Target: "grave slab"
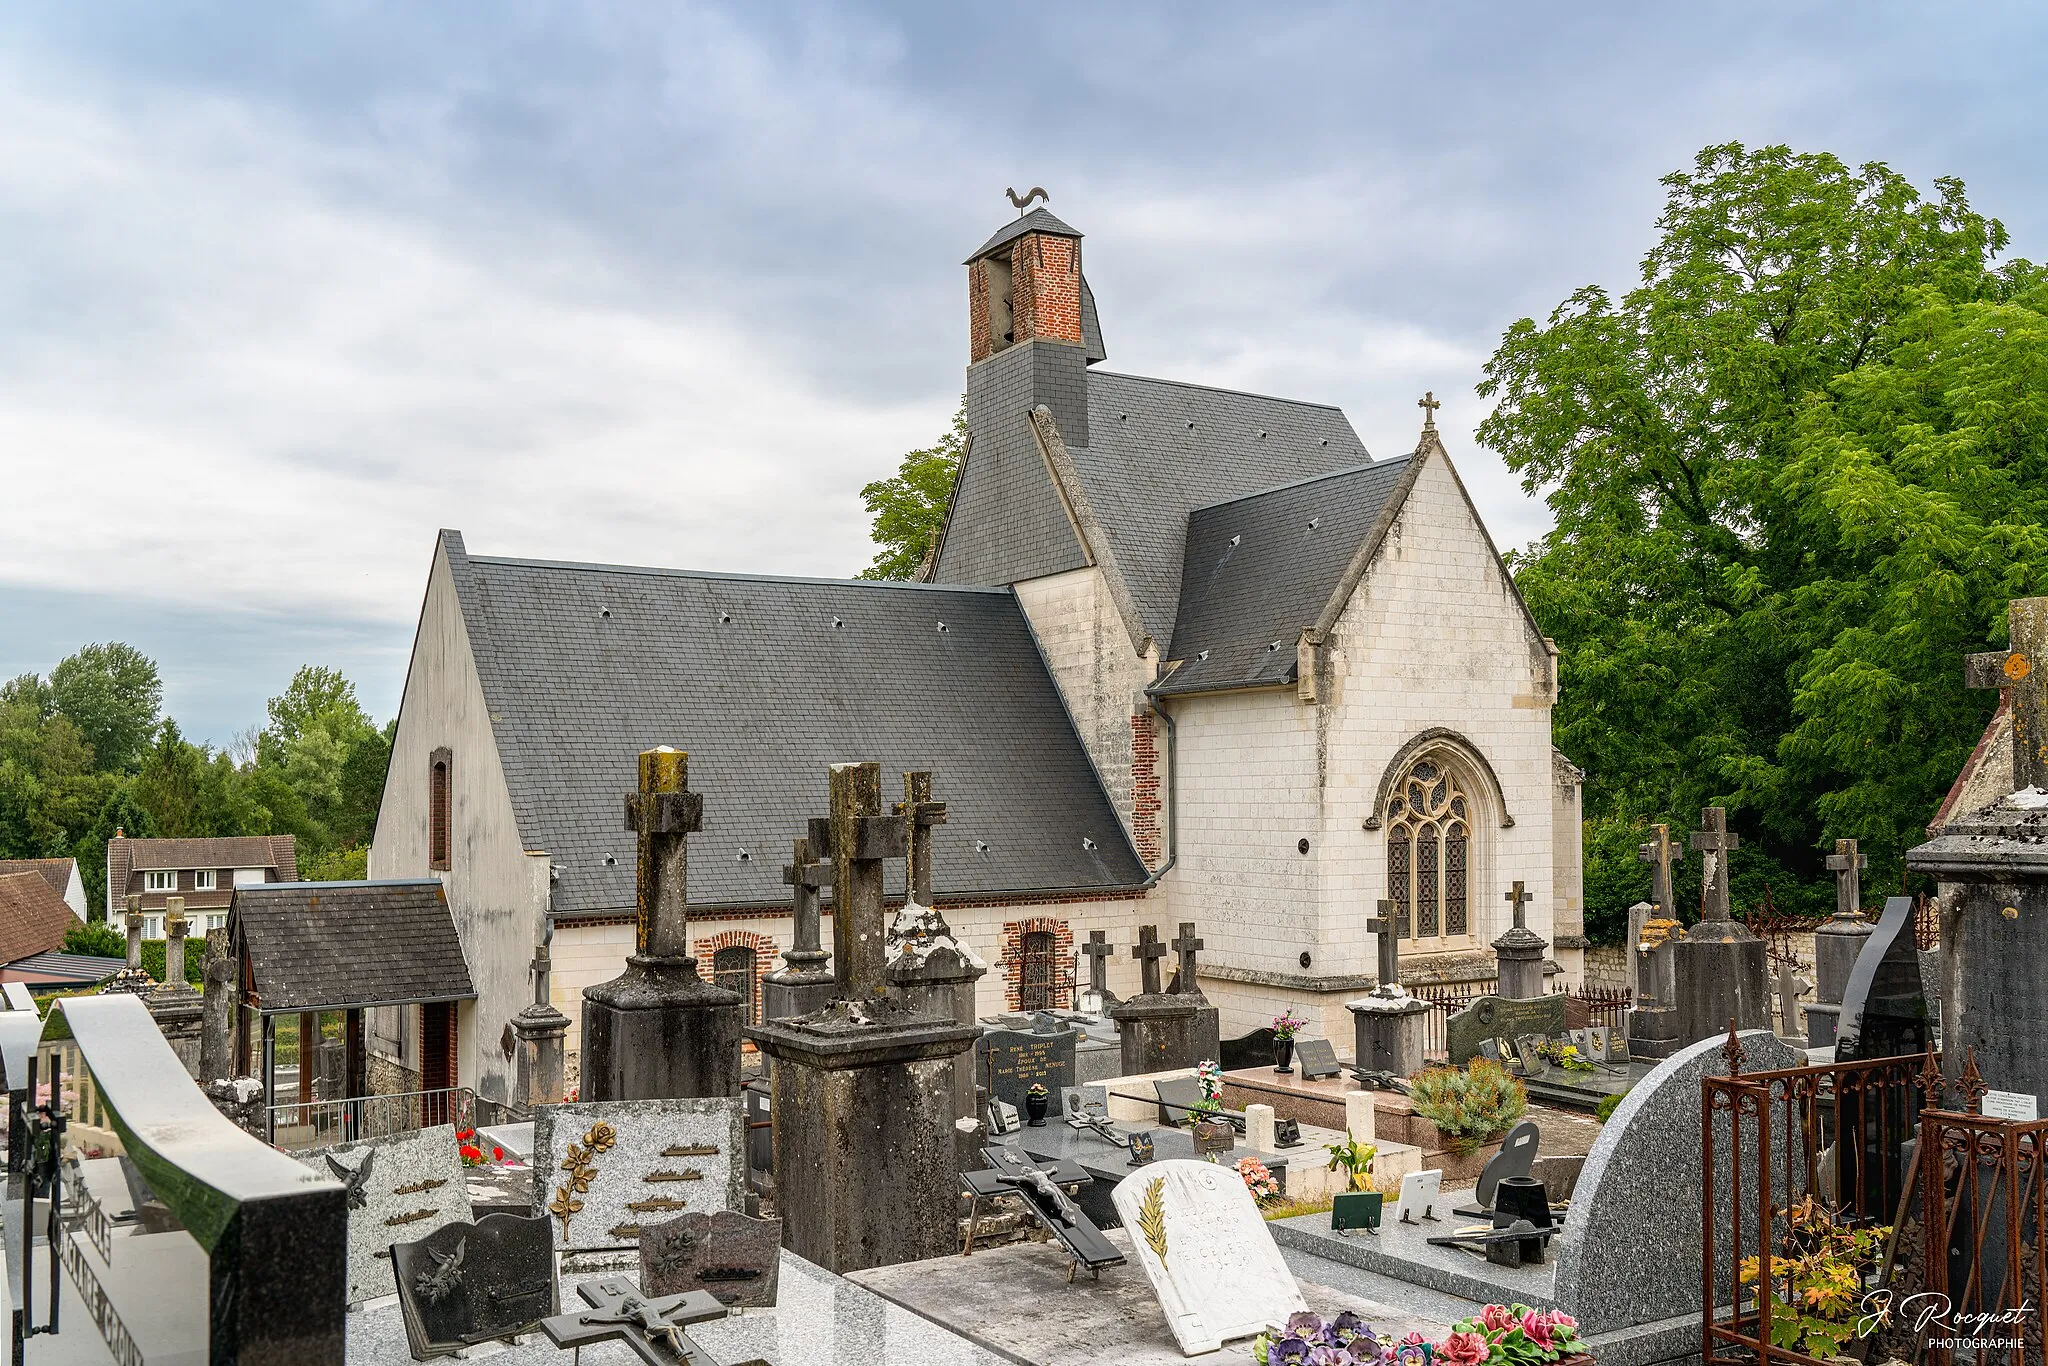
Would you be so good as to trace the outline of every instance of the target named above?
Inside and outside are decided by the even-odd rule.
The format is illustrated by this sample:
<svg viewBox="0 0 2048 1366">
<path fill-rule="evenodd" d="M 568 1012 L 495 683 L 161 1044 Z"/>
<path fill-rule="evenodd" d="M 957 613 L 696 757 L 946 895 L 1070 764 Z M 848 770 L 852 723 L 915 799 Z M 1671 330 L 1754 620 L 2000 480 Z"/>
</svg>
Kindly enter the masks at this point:
<svg viewBox="0 0 2048 1366">
<path fill-rule="evenodd" d="M 373 1139 L 294 1156 L 310 1170 L 342 1182 L 349 1190 L 348 1231 L 348 1301 L 354 1303 L 397 1293 L 388 1252 L 392 1243 L 417 1241 L 448 1224 L 472 1220 L 472 1208 L 453 1125 L 440 1125 L 400 1137 Z"/>
<path fill-rule="evenodd" d="M 1186 1355 L 1211 1351 L 1229 1342 L 1250 1336 L 1307 1306 L 1295 1281 L 1267 1231 L 1253 1198 L 1235 1172 L 1209 1163 L 1169 1159 L 1129 1175 L 1116 1188 L 1113 1199 L 1126 1227 L 1137 1231 L 1131 1242 L 1132 1258 L 1145 1270 L 1177 1342 Z"/>
<path fill-rule="evenodd" d="M 744 1161 L 736 1160 L 745 1136 L 742 1104 L 737 1098 L 682 1098 L 662 1100 L 591 1102 L 537 1107 L 534 1140 L 536 1174 L 532 1213 L 549 1215 L 558 1250 L 637 1249 L 641 1223 L 671 1218 L 680 1213 L 742 1208 L 744 1201 Z"/>
</svg>

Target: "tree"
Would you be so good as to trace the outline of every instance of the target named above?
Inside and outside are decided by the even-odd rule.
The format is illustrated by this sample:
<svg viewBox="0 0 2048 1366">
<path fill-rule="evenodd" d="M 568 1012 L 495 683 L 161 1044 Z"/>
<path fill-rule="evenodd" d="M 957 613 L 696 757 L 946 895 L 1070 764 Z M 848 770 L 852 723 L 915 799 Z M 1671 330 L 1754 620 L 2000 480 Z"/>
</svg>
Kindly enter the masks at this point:
<svg viewBox="0 0 2048 1366">
<path fill-rule="evenodd" d="M 60 662 L 49 675 L 48 696 L 55 709 L 71 720 L 93 750 L 101 771 L 133 771 L 140 753 L 156 729 L 162 698 L 162 688 L 155 662 L 124 642 L 92 643 Z"/>
<path fill-rule="evenodd" d="M 1795 909 L 1828 902 L 1820 851 L 1836 835 L 1858 835 L 1872 855 L 1872 884 L 1898 876 L 1902 853 L 1988 717 L 1992 699 L 1963 693 L 1956 654 L 1994 639 L 2005 593 L 2039 582 L 2039 554 L 2017 518 L 2040 520 L 2032 498 L 2006 516 L 1988 499 L 2026 483 L 2032 434 L 2021 376 L 1954 401 L 1924 387 L 1977 374 L 1931 341 L 1957 327 L 2011 364 L 2023 340 L 1991 340 L 1999 310 L 2023 309 L 2036 273 L 2024 263 L 1993 270 L 2006 230 L 1971 209 L 1960 181 L 1937 179 L 1931 200 L 1880 163 L 1853 170 L 1832 156 L 1731 144 L 1703 150 L 1692 169 L 1665 177 L 1666 205 L 1638 285 L 1616 301 L 1598 285 L 1580 288 L 1541 324 L 1523 318 L 1506 331 L 1479 392 L 1498 401 L 1478 436 L 1550 502 L 1556 528 L 1511 563 L 1522 592 L 1563 653 L 1556 740 L 1588 773 L 1588 822 L 1693 821 L 1701 805 L 1727 804 L 1748 841 L 1734 862 L 1735 887 Z M 1624 830 L 1588 843 L 1589 920 L 1612 924 L 1621 908 L 1591 903 L 1648 887 Z M 1983 437 L 1955 437 L 1957 419 L 1989 428 Z"/>
<path fill-rule="evenodd" d="M 896 476 L 864 485 L 860 495 L 872 519 L 872 538 L 879 549 L 872 564 L 857 577 L 876 580 L 907 580 L 914 576 L 942 529 L 953 484 L 968 443 L 964 398 L 948 430 L 933 447 L 910 451 L 903 457 Z"/>
<path fill-rule="evenodd" d="M 207 824 L 205 808 L 207 756 L 184 740 L 175 720 L 166 719 L 161 725 L 135 780 L 135 796 L 159 838 L 187 838 L 214 834 Z"/>
<path fill-rule="evenodd" d="M 298 668 L 284 693 L 270 698 L 266 706 L 269 724 L 257 739 L 259 762 L 282 764 L 285 748 L 317 725 L 325 724 L 329 730 L 346 739 L 356 731 L 372 729 L 369 719 L 357 700 L 353 684 L 338 670 L 324 666 L 306 665 Z"/>
</svg>

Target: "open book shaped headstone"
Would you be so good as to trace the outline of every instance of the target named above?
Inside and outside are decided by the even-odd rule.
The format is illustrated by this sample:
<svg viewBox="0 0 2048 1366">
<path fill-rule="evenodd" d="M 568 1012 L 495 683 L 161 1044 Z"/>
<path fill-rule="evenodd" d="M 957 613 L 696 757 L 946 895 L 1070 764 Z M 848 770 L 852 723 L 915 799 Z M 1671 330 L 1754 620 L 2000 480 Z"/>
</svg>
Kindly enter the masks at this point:
<svg viewBox="0 0 2048 1366">
<path fill-rule="evenodd" d="M 410 1350 L 416 1361 L 457 1354 L 471 1345 L 532 1331 L 539 1321 L 555 1313 L 557 1305 L 551 1233 L 546 1218 L 493 1213 L 477 1221 L 444 1224 L 422 1239 L 388 1246 Z"/>
<path fill-rule="evenodd" d="M 1341 1070 L 1334 1046 L 1330 1040 L 1319 1038 L 1304 1038 L 1296 1041 L 1296 1067 L 1304 1080 L 1321 1080 L 1338 1076 Z"/>
<path fill-rule="evenodd" d="M 1156 1162 L 1122 1180 L 1113 1193 L 1114 1204 L 1131 1237 L 1132 1248 L 1160 1303 L 1180 1349 L 1186 1356 L 1217 1350 L 1227 1341 L 1248 1337 L 1305 1309 L 1305 1301 L 1244 1182 L 1228 1167 L 1185 1159 Z"/>
</svg>

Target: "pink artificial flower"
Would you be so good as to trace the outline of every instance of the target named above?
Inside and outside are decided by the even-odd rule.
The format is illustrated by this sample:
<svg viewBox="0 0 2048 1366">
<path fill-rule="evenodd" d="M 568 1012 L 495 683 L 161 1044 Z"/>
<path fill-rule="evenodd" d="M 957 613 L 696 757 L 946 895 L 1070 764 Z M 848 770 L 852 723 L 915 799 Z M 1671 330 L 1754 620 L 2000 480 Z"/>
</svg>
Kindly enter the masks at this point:
<svg viewBox="0 0 2048 1366">
<path fill-rule="evenodd" d="M 1412 1331 L 1402 1339 L 1400 1345 L 1407 1346 L 1417 1346 L 1424 1345 L 1425 1340 L 1419 1332 Z"/>
<path fill-rule="evenodd" d="M 1551 1350 L 1554 1346 L 1551 1324 L 1547 1316 L 1532 1310 L 1524 1314 L 1520 1322 L 1520 1326 L 1525 1334 L 1535 1346 L 1542 1350 Z"/>
<path fill-rule="evenodd" d="M 1576 1329 L 1578 1325 L 1576 1319 L 1561 1310 L 1552 1310 L 1547 1316 L 1548 1322 L 1553 1328 Z"/>
<path fill-rule="evenodd" d="M 1488 1304 L 1482 1311 L 1480 1317 L 1481 1323 L 1485 1330 L 1492 1333 L 1504 1333 L 1514 1326 L 1515 1320 L 1511 1310 L 1506 1306 L 1498 1304 Z"/>
<path fill-rule="evenodd" d="M 1452 1332 L 1444 1342 L 1436 1347 L 1434 1354 L 1435 1360 L 1450 1366 L 1479 1366 L 1488 1360 L 1491 1354 L 1491 1348 L 1482 1334 Z"/>
</svg>

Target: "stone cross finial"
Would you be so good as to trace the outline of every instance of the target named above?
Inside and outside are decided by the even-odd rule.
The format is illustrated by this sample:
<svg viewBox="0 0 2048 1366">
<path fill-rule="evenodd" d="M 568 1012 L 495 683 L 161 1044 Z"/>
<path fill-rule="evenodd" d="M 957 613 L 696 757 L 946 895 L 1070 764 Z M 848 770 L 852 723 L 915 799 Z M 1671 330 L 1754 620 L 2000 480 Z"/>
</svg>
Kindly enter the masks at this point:
<svg viewBox="0 0 2048 1366">
<path fill-rule="evenodd" d="M 1138 942 L 1131 950 L 1132 956 L 1140 961 L 1142 994 L 1153 995 L 1161 992 L 1161 970 L 1160 961 L 1167 951 L 1166 946 L 1159 942 L 1156 927 L 1148 925 L 1140 928 Z"/>
<path fill-rule="evenodd" d="M 1859 853 L 1857 839 L 1837 839 L 1835 846 L 1835 853 L 1827 857 L 1826 866 L 1837 875 L 1837 904 L 1835 916 L 1839 918 L 1861 919 L 1860 872 L 1867 864 L 1867 858 Z"/>
<path fill-rule="evenodd" d="M 529 966 L 534 979 L 534 1005 L 550 1004 L 551 949 L 550 942 L 552 931 L 551 927 L 535 949 L 535 955 Z"/>
<path fill-rule="evenodd" d="M 625 828 L 638 834 L 636 893 L 636 951 L 640 957 L 679 958 L 688 957 L 686 836 L 701 829 L 702 796 L 688 790 L 688 754 L 664 745 L 638 755 L 638 790 L 625 798 Z"/>
<path fill-rule="evenodd" d="M 908 897 L 929 908 L 933 903 L 931 827 L 947 821 L 946 803 L 932 801 L 932 774 L 928 771 L 913 771 L 904 773 L 904 800 L 894 806 L 894 813 L 904 820 L 908 871 Z"/>
<path fill-rule="evenodd" d="M 1399 943 L 1394 916 L 1397 904 L 1388 898 L 1377 901 L 1378 917 L 1367 921 L 1366 929 L 1376 937 L 1378 990 L 1390 993 L 1399 984 Z"/>
<path fill-rule="evenodd" d="M 1972 654 L 1965 658 L 1966 683 L 1973 689 L 1995 688 L 2008 695 L 2012 718 L 2013 750 L 2012 789 L 2048 788 L 2048 670 L 2042 667 L 2044 654 L 2048 654 L 2048 597 L 2013 599 L 2008 606 L 2009 650 Z"/>
<path fill-rule="evenodd" d="M 1180 994 L 1201 995 L 1196 976 L 1196 953 L 1204 947 L 1204 942 L 1195 936 L 1195 922 L 1179 922 L 1179 936 L 1172 941 L 1170 946 L 1178 957 L 1176 976 Z"/>
<path fill-rule="evenodd" d="M 126 952 L 126 967 L 131 971 L 140 971 L 140 949 L 144 924 L 140 895 L 131 893 L 126 896 L 125 930 L 127 943 Z"/>
<path fill-rule="evenodd" d="M 1114 955 L 1114 947 L 1107 942 L 1105 932 L 1098 930 L 1089 932 L 1088 940 L 1082 947 L 1081 952 L 1090 958 L 1090 988 L 1098 997 L 1107 995 L 1108 990 L 1106 976 L 1106 960 Z"/>
<path fill-rule="evenodd" d="M 1513 904 L 1513 928 L 1526 930 L 1526 905 L 1532 898 L 1525 890 L 1525 883 L 1521 880 L 1515 880 L 1504 898 Z"/>
<path fill-rule="evenodd" d="M 1639 846 L 1639 861 L 1651 866 L 1653 878 L 1653 899 L 1664 919 L 1676 919 L 1672 876 L 1673 864 L 1683 859 L 1683 850 L 1671 839 L 1669 826 L 1661 823 L 1654 827 L 1654 836 L 1652 840 Z"/>
<path fill-rule="evenodd" d="M 1434 420 L 1434 412 L 1442 406 L 1440 402 L 1434 399 L 1433 391 L 1427 391 L 1423 399 L 1418 401 L 1418 406 L 1425 410 L 1425 419 L 1423 427 L 1423 432 L 1432 432 L 1436 430 Z"/>
<path fill-rule="evenodd" d="M 793 947 L 782 955 L 792 969 L 800 971 L 820 965 L 827 959 L 821 948 L 819 890 L 831 882 L 831 873 L 823 862 L 813 856 L 809 838 L 797 838 L 792 844 L 792 862 L 783 868 L 783 882 L 792 888 L 793 916 Z"/>
<path fill-rule="evenodd" d="M 167 897 L 165 922 L 166 954 L 165 985 L 176 987 L 186 985 L 186 943 L 189 925 L 185 912 L 185 902 L 182 896 Z"/>
<path fill-rule="evenodd" d="M 1727 921 L 1730 917 L 1729 856 L 1740 844 L 1740 838 L 1727 830 L 1725 807 L 1708 807 L 1702 813 L 1703 830 L 1691 833 L 1691 847 L 1703 852 L 1702 890 L 1704 919 L 1708 921 Z"/>
<path fill-rule="evenodd" d="M 880 996 L 885 992 L 886 932 L 883 911 L 883 879 L 886 858 L 908 856 L 904 818 L 882 815 L 879 763 L 834 764 L 830 770 L 830 814 L 821 833 L 828 836 L 834 867 L 834 970 L 839 993 L 850 1000 Z"/>
</svg>

